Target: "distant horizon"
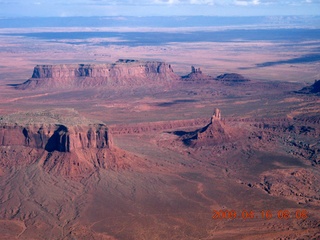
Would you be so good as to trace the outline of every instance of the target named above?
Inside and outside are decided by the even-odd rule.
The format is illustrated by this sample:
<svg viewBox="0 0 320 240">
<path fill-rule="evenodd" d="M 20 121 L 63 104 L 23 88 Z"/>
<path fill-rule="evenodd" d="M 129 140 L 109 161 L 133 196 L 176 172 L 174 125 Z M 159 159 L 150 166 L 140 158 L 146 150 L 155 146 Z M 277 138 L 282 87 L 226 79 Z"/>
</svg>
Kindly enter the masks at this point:
<svg viewBox="0 0 320 240">
<path fill-rule="evenodd" d="M 320 28 L 320 15 L 314 16 L 242 16 L 211 16 L 200 15 L 196 16 L 93 16 L 51 17 L 47 16 L 43 17 L 12 17 L 0 18 L 0 28 L 23 28 L 46 27 L 93 27 L 97 28 L 102 27 L 128 27 L 132 28 L 139 27 L 166 28 L 189 28 L 200 27 L 205 28 L 234 26 L 235 27 L 243 26 L 280 27 L 286 28 L 291 27 L 316 28 Z"/>
<path fill-rule="evenodd" d="M 4 0 L 0 0 L 1 7 L 0 12 L 0 17 L 75 17 L 114 16 L 195 16 L 203 15 L 206 16 L 299 16 L 319 15 L 320 9 L 320 0 L 225 0 L 134 0 L 71 0 L 67 1 L 59 0 L 52 1 L 44 0 L 18 0 L 12 1 Z"/>
<path fill-rule="evenodd" d="M 86 16 L 80 16 L 82 15 L 76 16 L 0 16 L 0 19 L 8 19 L 29 18 L 118 18 L 125 17 L 142 18 L 163 17 L 169 18 L 180 17 L 207 17 L 228 18 L 240 18 L 265 17 L 316 17 L 320 17 L 320 14 L 310 15 L 306 15 L 300 14 L 302 15 L 245 15 L 247 16 L 237 15 L 224 16 L 220 15 L 147 15 L 143 16 L 127 15 L 116 15 L 118 16 L 110 15 L 106 15 Z"/>
</svg>

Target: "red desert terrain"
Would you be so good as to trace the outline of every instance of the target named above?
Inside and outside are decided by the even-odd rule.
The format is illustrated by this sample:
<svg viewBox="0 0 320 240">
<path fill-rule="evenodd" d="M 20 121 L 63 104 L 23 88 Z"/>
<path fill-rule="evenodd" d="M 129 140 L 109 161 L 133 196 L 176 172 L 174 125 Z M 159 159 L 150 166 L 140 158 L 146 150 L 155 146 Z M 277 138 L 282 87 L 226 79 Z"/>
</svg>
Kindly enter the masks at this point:
<svg viewBox="0 0 320 240">
<path fill-rule="evenodd" d="M 142 61 L 122 59 L 112 64 L 82 64 L 36 65 L 31 78 L 23 83 L 1 87 L 1 100 L 0 107 L 4 113 L 0 119 L 0 239 L 204 239 L 320 239 L 320 227 L 320 123 L 318 86 L 319 80 L 307 88 L 304 83 L 254 80 L 236 73 L 227 73 L 214 77 L 207 75 L 199 67 L 192 67 L 189 74 L 181 76 L 175 73 L 171 64 L 159 61 Z"/>
</svg>

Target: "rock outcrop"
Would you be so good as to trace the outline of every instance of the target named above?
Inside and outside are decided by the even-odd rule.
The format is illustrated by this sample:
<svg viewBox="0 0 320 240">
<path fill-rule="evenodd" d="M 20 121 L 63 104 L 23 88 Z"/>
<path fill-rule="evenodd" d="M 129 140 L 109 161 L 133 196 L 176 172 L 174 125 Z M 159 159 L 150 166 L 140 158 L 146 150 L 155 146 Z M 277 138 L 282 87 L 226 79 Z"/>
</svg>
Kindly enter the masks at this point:
<svg viewBox="0 0 320 240">
<path fill-rule="evenodd" d="M 144 62 L 133 60 L 125 60 L 121 59 L 114 64 L 88 64 L 52 65 L 38 65 L 35 67 L 31 78 L 25 82 L 15 87 L 18 89 L 54 88 L 94 87 L 101 86 L 124 86 L 128 87 L 139 86 L 166 86 L 180 79 L 178 75 L 174 73 L 171 65 L 163 62 L 158 62 L 152 61 Z"/>
<path fill-rule="evenodd" d="M 182 80 L 187 81 L 198 81 L 211 80 L 214 79 L 210 76 L 203 73 L 200 68 L 196 68 L 193 66 L 191 66 L 191 71 L 188 75 L 182 76 Z"/>
<path fill-rule="evenodd" d="M 72 64 L 50 65 L 38 65 L 34 67 L 34 70 L 31 78 L 23 83 L 15 86 L 16 89 L 24 90 L 27 89 L 65 89 L 103 87 L 121 87 L 127 89 L 129 88 L 142 87 L 146 88 L 151 87 L 171 87 L 174 83 L 183 82 L 195 83 L 206 82 L 213 80 L 224 82 L 233 85 L 236 83 L 251 81 L 239 74 L 233 73 L 227 73 L 220 75 L 215 78 L 211 76 L 204 74 L 200 68 L 191 67 L 191 73 L 181 77 L 174 72 L 170 64 L 164 62 L 152 61 L 142 61 L 127 59 L 120 59 L 116 62 L 111 64 Z"/>
<path fill-rule="evenodd" d="M 261 181 L 258 186 L 259 187 L 269 194 L 274 196 L 283 197 L 289 200 L 294 201 L 298 204 L 307 204 L 311 205 L 320 206 L 320 196 L 319 192 L 318 187 L 320 183 L 320 176 L 316 172 L 311 169 L 297 169 L 292 168 L 288 169 L 280 169 L 264 172 L 261 177 Z"/>
<path fill-rule="evenodd" d="M 225 143 L 229 142 L 233 138 L 233 134 L 228 127 L 221 118 L 221 113 L 219 109 L 215 109 L 210 121 L 207 125 L 203 127 L 192 132 L 183 132 L 179 131 L 174 133 L 181 136 L 180 138 L 184 143 L 184 144 L 189 146 L 200 147 L 206 145 L 213 145 Z"/>
<path fill-rule="evenodd" d="M 39 162 L 40 166 L 46 171 L 54 174 L 63 175 L 67 177 L 75 177 L 89 174 L 98 168 L 108 169 L 109 168 L 121 167 L 124 165 L 118 162 L 116 155 L 117 150 L 112 148 L 112 140 L 105 125 L 77 126 L 68 126 L 56 124 L 58 125 L 29 125 L 25 126 L 13 125 L 4 125 L 0 126 L 0 166 L 9 168 L 21 166 Z"/>
<path fill-rule="evenodd" d="M 305 87 L 298 91 L 296 91 L 296 93 L 305 94 L 320 94 L 320 80 L 315 80 L 314 84 L 310 85 L 312 86 Z"/>
<path fill-rule="evenodd" d="M 104 124 L 95 122 L 89 123 L 90 121 L 78 115 L 76 111 L 72 110 L 61 112 L 67 116 L 59 115 L 59 109 L 48 111 L 49 110 L 14 114 L 4 117 L 0 117 L 0 167 L 11 168 L 37 163 L 46 171 L 69 177 L 79 176 L 84 174 L 86 176 L 99 168 L 107 169 L 112 168 L 122 168 L 126 166 L 122 157 L 124 153 L 114 145 L 108 129 Z M 25 116 L 28 116 L 28 120 L 24 119 Z"/>
<path fill-rule="evenodd" d="M 208 125 L 198 131 L 197 136 L 197 142 L 201 144 L 202 142 L 208 144 L 212 144 L 221 143 L 229 141 L 231 137 L 227 130 L 226 129 L 225 125 L 221 120 L 221 113 L 219 109 L 215 109 L 210 122 Z"/>
<path fill-rule="evenodd" d="M 94 148 L 94 149 L 109 148 L 112 143 L 106 126 L 102 125 L 80 126 L 75 126 L 69 127 L 59 124 L 54 125 L 29 125 L 25 126 L 13 125 L 2 125 L 0 131 L 0 146 L 22 146 L 39 149 L 43 149 L 49 152 L 57 151 L 60 152 L 73 152 L 79 150 Z"/>
<path fill-rule="evenodd" d="M 228 82 L 246 82 L 250 81 L 250 80 L 239 74 L 235 73 L 226 73 L 221 75 L 220 75 L 215 78 L 215 80 L 219 81 Z"/>
</svg>

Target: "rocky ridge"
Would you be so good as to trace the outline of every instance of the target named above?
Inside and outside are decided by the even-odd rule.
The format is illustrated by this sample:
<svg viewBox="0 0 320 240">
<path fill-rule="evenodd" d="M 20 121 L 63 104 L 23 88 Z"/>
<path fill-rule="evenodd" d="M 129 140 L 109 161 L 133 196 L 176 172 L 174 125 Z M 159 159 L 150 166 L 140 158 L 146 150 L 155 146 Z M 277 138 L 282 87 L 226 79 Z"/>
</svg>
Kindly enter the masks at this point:
<svg viewBox="0 0 320 240">
<path fill-rule="evenodd" d="M 220 75 L 215 78 L 215 80 L 225 82 L 246 82 L 250 81 L 250 80 L 239 74 L 235 73 L 225 73 L 221 75 Z"/>
<path fill-rule="evenodd" d="M 296 93 L 305 94 L 320 94 L 320 80 L 315 80 L 314 84 L 313 84 L 310 86 L 305 87 L 298 91 L 296 91 Z"/>
</svg>

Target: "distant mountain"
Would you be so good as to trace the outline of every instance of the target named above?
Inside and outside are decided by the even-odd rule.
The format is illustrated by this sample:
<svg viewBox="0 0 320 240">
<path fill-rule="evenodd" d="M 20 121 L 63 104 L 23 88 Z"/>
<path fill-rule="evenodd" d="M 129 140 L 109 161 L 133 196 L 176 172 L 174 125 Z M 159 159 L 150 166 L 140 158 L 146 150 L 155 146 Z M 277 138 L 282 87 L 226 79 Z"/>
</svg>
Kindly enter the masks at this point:
<svg viewBox="0 0 320 240">
<path fill-rule="evenodd" d="M 43 27 L 203 27 L 226 26 L 255 26 L 260 25 L 280 27 L 278 26 L 293 27 L 299 26 L 302 27 L 320 27 L 320 16 L 272 16 L 266 17 L 262 16 L 248 17 L 228 17 L 206 16 L 170 16 L 140 17 L 124 16 L 122 17 L 35 17 L 13 18 L 4 18 L 0 19 L 0 28 L 20 28 Z"/>
</svg>

